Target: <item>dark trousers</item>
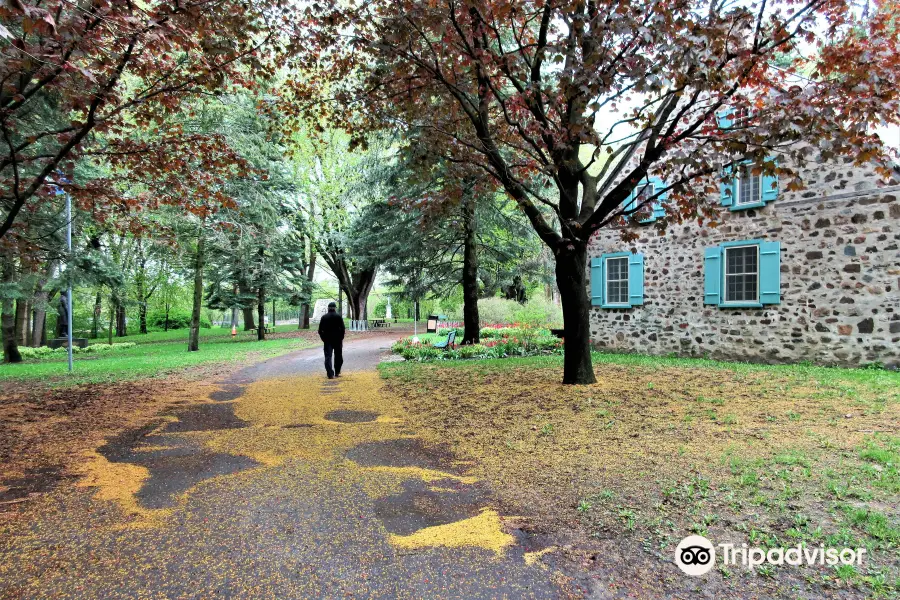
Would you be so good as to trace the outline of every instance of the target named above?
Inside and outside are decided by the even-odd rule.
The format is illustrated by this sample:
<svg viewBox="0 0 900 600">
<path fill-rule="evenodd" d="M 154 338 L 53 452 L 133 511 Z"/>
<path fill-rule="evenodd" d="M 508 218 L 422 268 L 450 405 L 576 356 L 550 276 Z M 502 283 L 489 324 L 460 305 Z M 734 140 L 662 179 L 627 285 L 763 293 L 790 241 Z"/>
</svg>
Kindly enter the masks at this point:
<svg viewBox="0 0 900 600">
<path fill-rule="evenodd" d="M 340 373 L 343 362 L 342 353 L 342 342 L 332 343 L 325 342 L 324 344 L 325 368 L 328 376 L 330 377 Z M 334 357 L 334 362 L 332 367 L 332 353 Z"/>
</svg>

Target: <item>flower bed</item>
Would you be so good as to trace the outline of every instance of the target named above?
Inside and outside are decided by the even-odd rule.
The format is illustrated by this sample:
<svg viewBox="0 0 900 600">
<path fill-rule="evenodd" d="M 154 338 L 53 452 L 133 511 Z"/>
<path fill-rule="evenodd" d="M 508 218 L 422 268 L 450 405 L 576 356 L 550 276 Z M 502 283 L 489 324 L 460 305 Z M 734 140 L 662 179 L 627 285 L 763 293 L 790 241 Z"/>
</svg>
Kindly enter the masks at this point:
<svg viewBox="0 0 900 600">
<path fill-rule="evenodd" d="M 550 330 L 544 328 L 530 327 L 518 324 L 506 324 L 502 325 L 491 325 L 480 328 L 479 333 L 480 339 L 497 339 L 517 337 L 551 336 Z M 441 335 L 445 336 L 452 330 L 456 331 L 457 338 L 461 339 L 464 333 L 464 327 L 439 327 L 437 333 Z"/>
<path fill-rule="evenodd" d="M 483 328 L 480 332 L 482 340 L 481 344 L 463 345 L 450 349 L 434 348 L 431 342 L 413 342 L 411 338 L 400 339 L 392 348 L 392 352 L 399 354 L 405 359 L 422 362 L 438 360 L 473 359 L 484 359 L 559 354 L 563 353 L 563 341 L 553 336 L 547 329 L 503 326 Z M 462 339 L 462 328 L 452 328 L 456 330 L 457 339 Z M 446 335 L 451 329 L 439 329 L 439 334 Z"/>
</svg>

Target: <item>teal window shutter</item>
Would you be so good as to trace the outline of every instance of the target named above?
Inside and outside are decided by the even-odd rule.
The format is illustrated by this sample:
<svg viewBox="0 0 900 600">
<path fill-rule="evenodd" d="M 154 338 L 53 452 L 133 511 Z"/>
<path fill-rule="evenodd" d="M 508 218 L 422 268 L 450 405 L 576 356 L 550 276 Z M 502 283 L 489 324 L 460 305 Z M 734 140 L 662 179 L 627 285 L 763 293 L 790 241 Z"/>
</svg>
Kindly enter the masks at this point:
<svg viewBox="0 0 900 600">
<path fill-rule="evenodd" d="M 631 306 L 638 306 L 643 305 L 644 287 L 644 275 L 643 254 L 633 254 L 629 256 L 628 267 L 628 280 L 629 302 Z"/>
<path fill-rule="evenodd" d="M 733 202 L 735 193 L 735 178 L 733 175 L 733 170 L 731 166 L 727 166 L 724 171 L 724 180 L 720 183 L 721 199 L 721 206 L 731 206 Z"/>
<path fill-rule="evenodd" d="M 761 304 L 780 304 L 780 242 L 775 242 L 763 241 L 759 243 L 759 265 L 760 299 Z"/>
<path fill-rule="evenodd" d="M 715 247 L 705 248 L 704 259 L 704 304 L 712 304 L 717 305 L 721 303 L 722 297 L 721 293 L 722 281 L 722 251 L 720 247 Z"/>
<path fill-rule="evenodd" d="M 665 216 L 665 211 L 663 207 L 663 204 L 667 199 L 668 192 L 662 192 L 654 202 L 652 208 L 652 217 L 648 220 L 654 220 Z M 654 186 L 654 193 L 658 192 L 666 187 L 664 182 L 659 178 L 651 178 L 650 180 Z"/>
<path fill-rule="evenodd" d="M 761 197 L 762 201 L 767 203 L 776 200 L 778 196 L 778 179 L 777 175 L 763 175 L 761 178 L 761 184 L 762 190 Z"/>
<path fill-rule="evenodd" d="M 633 190 L 625 199 L 622 205 L 622 210 L 626 213 L 631 210 L 632 210 L 633 206 L 634 194 Z"/>
<path fill-rule="evenodd" d="M 731 127 L 733 122 L 734 108 L 728 108 L 721 111 L 717 114 L 717 122 L 720 129 L 726 130 Z"/>
<path fill-rule="evenodd" d="M 591 259 L 590 279 L 591 299 L 591 306 L 601 306 L 603 302 L 602 294 L 604 286 L 602 268 L 603 262 L 600 257 Z"/>
</svg>

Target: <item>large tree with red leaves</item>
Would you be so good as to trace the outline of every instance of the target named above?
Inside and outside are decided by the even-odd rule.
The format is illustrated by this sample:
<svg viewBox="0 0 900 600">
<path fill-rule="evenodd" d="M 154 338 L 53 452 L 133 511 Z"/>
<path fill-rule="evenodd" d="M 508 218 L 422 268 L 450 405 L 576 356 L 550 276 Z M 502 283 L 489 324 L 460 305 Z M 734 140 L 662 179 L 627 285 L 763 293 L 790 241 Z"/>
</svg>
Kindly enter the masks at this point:
<svg viewBox="0 0 900 600">
<path fill-rule="evenodd" d="M 474 164 L 493 176 L 516 202 L 554 255 L 565 320 L 564 383 L 589 383 L 595 381 L 590 358 L 585 272 L 588 241 L 600 228 L 624 218 L 640 218 L 659 194 L 666 193 L 665 216 L 657 226 L 686 219 L 715 219 L 708 195 L 717 191 L 724 170 L 741 161 L 752 161 L 758 171 L 777 172 L 791 189 L 797 188 L 796 167 L 809 160 L 848 157 L 856 162 L 879 161 L 885 174 L 888 162 L 872 126 L 897 122 L 900 66 L 896 3 L 886 0 L 858 9 L 847 0 L 707 0 L 373 0 L 333 4 L 313 3 L 303 10 L 307 29 L 291 99 L 318 99 L 326 89 L 330 102 L 318 103 L 357 131 L 393 124 L 450 160 Z M 638 183 L 651 174 L 667 184 L 635 207 L 624 202 Z M 752 118 L 727 128 L 718 126 L 716 116 L 731 106 L 749 110 Z"/>
<path fill-rule="evenodd" d="M 168 128 L 168 117 L 184 109 L 183 100 L 219 90 L 225 82 L 250 86 L 278 55 L 273 49 L 284 25 L 283 0 L 164 0 L 153 2 L 94 0 L 5 0 L 0 8 L 0 238 L 8 235 L 24 212 L 51 201 L 57 188 L 49 184 L 61 183 L 88 209 L 101 213 L 107 204 L 129 209 L 129 200 L 119 196 L 113 181 L 73 182 L 71 161 L 94 154 L 121 167 L 134 160 L 159 170 L 210 156 L 205 147 L 219 143 L 215 138 Z M 150 129 L 152 137 L 133 134 Z"/>
</svg>

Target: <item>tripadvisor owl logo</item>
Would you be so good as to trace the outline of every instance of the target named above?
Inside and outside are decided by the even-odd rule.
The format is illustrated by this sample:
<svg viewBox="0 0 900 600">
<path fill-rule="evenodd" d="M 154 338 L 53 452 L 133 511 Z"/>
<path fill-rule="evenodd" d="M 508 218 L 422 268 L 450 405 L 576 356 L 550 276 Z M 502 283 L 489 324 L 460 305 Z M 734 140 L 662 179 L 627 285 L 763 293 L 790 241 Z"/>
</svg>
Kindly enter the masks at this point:
<svg viewBox="0 0 900 600">
<path fill-rule="evenodd" d="M 676 548 L 675 555 L 675 562 L 684 573 L 691 576 L 700 576 L 710 571 L 715 564 L 715 550 L 713 545 L 707 538 L 697 535 L 692 535 L 683 539 Z"/>
</svg>

